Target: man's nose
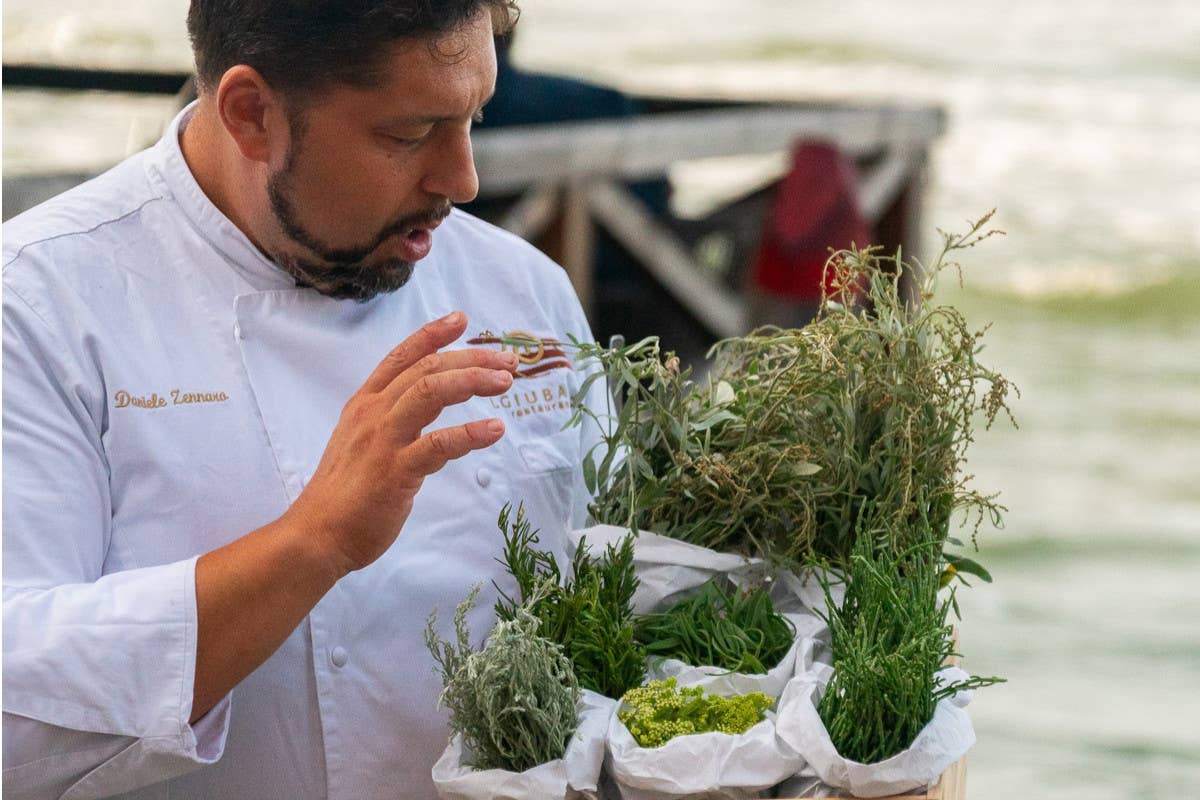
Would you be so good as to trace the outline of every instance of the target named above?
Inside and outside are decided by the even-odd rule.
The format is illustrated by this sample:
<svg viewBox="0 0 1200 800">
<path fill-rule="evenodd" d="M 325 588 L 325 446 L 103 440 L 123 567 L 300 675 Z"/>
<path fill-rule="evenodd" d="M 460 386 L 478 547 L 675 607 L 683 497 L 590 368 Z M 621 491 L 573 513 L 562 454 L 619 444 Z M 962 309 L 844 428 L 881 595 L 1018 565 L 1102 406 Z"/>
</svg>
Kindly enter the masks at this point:
<svg viewBox="0 0 1200 800">
<path fill-rule="evenodd" d="M 478 194 L 479 182 L 473 158 L 473 153 L 469 131 L 461 130 L 447 136 L 442 147 L 437 149 L 427 167 L 422 187 L 428 194 L 446 197 L 455 203 L 465 203 L 474 199 Z"/>
</svg>

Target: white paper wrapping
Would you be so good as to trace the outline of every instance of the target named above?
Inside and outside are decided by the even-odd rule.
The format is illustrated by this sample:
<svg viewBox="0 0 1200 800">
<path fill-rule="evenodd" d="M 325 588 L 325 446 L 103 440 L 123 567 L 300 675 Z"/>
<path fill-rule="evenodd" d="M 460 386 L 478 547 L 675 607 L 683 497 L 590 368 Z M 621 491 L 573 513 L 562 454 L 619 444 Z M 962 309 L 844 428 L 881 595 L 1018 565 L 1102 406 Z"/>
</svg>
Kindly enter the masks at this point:
<svg viewBox="0 0 1200 800">
<path fill-rule="evenodd" d="M 775 733 L 775 714 L 768 712 L 766 719 L 742 734 L 703 733 L 676 737 L 657 748 L 641 748 L 615 713 L 610 719 L 606 766 L 618 789 L 622 800 L 662 800 L 684 796 L 691 798 L 725 798 L 733 800 L 763 796 L 764 792 L 803 767 L 803 760 L 780 742 Z M 707 676 L 688 685 L 700 685 L 706 693 L 727 696 L 755 690 L 746 688 L 745 680 L 755 676 L 731 675 Z"/>
<path fill-rule="evenodd" d="M 676 678 L 679 686 L 694 685 L 709 677 L 727 676 L 729 684 L 739 693 L 761 692 L 769 697 L 779 698 L 785 687 L 796 675 L 807 673 L 813 668 L 815 643 L 814 637 L 825 625 L 813 615 L 787 614 L 796 626 L 798 637 L 782 660 L 766 674 L 739 674 L 729 673 L 721 667 L 708 665 L 694 666 L 675 659 L 649 659 L 649 679 Z"/>
<path fill-rule="evenodd" d="M 616 701 L 584 689 L 579 704 L 579 725 L 562 758 L 519 773 L 496 769 L 476 770 L 463 763 L 464 750 L 462 736 L 455 735 L 433 768 L 432 775 L 439 797 L 445 800 L 526 800 L 596 798 L 605 751 L 605 742 L 610 719 L 615 717 Z"/>
<path fill-rule="evenodd" d="M 639 585 L 633 599 L 634 612 L 647 613 L 665 609 L 716 576 L 725 575 L 737 586 L 758 585 L 769 581 L 776 608 L 783 613 L 811 613 L 825 610 L 824 593 L 815 572 L 807 571 L 801 575 L 774 568 L 764 560 L 723 553 L 646 531 L 639 531 L 634 543 L 634 562 Z M 598 525 L 587 528 L 570 531 L 568 547 L 574 552 L 584 538 L 595 556 L 606 547 L 618 544 L 630 532 L 627 528 L 611 525 Z M 841 602 L 841 586 L 835 585 L 831 588 L 836 602 Z"/>
<path fill-rule="evenodd" d="M 829 665 L 815 664 L 809 673 L 796 676 L 785 689 L 778 705 L 777 734 L 786 745 L 800 754 L 825 784 L 850 791 L 855 797 L 870 798 L 910 792 L 933 784 L 947 768 L 962 757 L 975 744 L 975 734 L 965 707 L 973 696 L 971 691 L 961 692 L 938 703 L 932 720 L 923 728 L 909 748 L 883 761 L 872 764 L 863 764 L 843 758 L 837 752 L 817 711 L 817 703 L 833 672 Z M 961 669 L 949 667 L 940 671 L 941 680 L 951 682 L 968 679 L 968 675 Z"/>
</svg>

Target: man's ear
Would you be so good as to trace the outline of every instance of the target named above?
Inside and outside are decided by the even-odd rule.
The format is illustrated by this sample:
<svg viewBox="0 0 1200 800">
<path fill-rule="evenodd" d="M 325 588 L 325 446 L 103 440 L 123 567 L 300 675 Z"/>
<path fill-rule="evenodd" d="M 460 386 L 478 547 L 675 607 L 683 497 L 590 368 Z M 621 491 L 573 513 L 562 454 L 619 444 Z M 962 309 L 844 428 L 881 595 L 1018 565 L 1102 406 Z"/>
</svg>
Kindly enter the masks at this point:
<svg viewBox="0 0 1200 800">
<path fill-rule="evenodd" d="M 248 65 L 236 65 L 225 72 L 216 90 L 216 106 L 221 123 L 244 157 L 250 160 L 267 163 L 279 148 L 286 148 L 288 132 L 287 117 L 281 98 L 267 83 L 258 71 Z"/>
</svg>

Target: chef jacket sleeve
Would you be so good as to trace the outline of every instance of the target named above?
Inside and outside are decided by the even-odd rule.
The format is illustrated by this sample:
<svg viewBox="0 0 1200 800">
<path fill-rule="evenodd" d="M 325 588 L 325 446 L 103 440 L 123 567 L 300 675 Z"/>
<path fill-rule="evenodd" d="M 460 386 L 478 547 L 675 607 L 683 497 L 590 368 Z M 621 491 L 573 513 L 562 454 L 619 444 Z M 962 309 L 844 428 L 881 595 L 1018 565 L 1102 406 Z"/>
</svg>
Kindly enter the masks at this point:
<svg viewBox="0 0 1200 800">
<path fill-rule="evenodd" d="M 104 560 L 111 531 L 111 508 L 107 468 L 100 434 L 103 416 L 78 360 L 49 324 L 10 284 L 5 286 L 3 321 L 3 785 L 5 797 L 102 797 L 162 781 L 219 759 L 229 725 L 229 697 L 194 725 L 190 723 L 196 651 L 195 559 L 103 575 Z"/>
</svg>

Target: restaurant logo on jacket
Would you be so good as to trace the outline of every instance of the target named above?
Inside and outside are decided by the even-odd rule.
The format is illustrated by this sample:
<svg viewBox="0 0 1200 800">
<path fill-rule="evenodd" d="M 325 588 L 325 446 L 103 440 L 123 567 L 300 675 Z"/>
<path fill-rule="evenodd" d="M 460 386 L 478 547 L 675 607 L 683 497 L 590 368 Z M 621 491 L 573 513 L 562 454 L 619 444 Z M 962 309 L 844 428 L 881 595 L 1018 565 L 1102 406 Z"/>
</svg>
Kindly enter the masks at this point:
<svg viewBox="0 0 1200 800">
<path fill-rule="evenodd" d="M 515 351 L 519 360 L 515 377 L 519 379 L 532 377 L 556 369 L 571 369 L 571 364 L 563 349 L 563 343 L 555 339 L 538 337 L 532 333 L 516 330 L 499 335 L 486 330 L 468 341 L 470 345 L 498 345 L 501 351 Z"/>
<path fill-rule="evenodd" d="M 499 334 L 486 330 L 466 342 L 471 345 L 478 346 L 497 345 L 501 351 L 514 351 L 518 357 L 518 365 L 514 375 L 516 379 L 538 378 L 558 369 L 572 370 L 572 365 L 564 350 L 564 343 L 556 339 L 537 336 L 526 331 L 515 330 Z M 556 411 L 570 411 L 571 394 L 565 381 L 558 381 L 556 385 L 533 384 L 525 385 L 514 383 L 514 389 L 502 396 L 489 398 L 493 409 L 506 411 L 515 418 Z"/>
</svg>

